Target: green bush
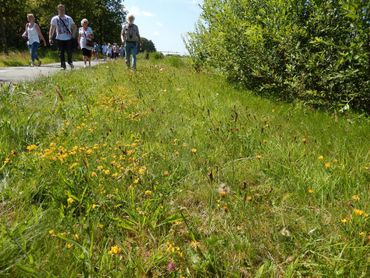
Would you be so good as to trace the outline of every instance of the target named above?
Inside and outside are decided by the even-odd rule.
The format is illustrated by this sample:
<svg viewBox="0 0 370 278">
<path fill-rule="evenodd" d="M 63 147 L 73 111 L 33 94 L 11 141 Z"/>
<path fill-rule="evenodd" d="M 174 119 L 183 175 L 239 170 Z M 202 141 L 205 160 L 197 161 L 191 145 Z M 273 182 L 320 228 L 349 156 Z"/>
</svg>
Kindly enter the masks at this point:
<svg viewBox="0 0 370 278">
<path fill-rule="evenodd" d="M 282 1 L 278 0 L 261 1 L 251 0 L 205 0 L 202 7 L 203 12 L 196 32 L 188 35 L 187 46 L 196 68 L 207 65 L 217 68 L 231 80 L 239 83 L 262 94 L 270 94 L 289 101 L 298 99 L 315 106 L 349 107 L 370 111 L 370 29 L 369 2 L 360 0 L 348 1 L 317 1 L 295 0 Z"/>
<path fill-rule="evenodd" d="M 162 59 L 164 58 L 164 54 L 160 52 L 153 52 L 155 53 L 151 53 L 150 55 L 153 59 L 157 60 Z"/>
</svg>

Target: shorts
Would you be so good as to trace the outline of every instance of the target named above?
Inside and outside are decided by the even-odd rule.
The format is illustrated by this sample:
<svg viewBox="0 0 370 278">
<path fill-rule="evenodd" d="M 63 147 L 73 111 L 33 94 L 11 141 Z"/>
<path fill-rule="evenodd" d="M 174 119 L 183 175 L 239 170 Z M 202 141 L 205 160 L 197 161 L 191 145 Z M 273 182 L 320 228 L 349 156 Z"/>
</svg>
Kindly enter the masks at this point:
<svg viewBox="0 0 370 278">
<path fill-rule="evenodd" d="M 92 55 L 92 51 L 88 49 L 84 48 L 82 48 L 83 57 L 84 56 L 91 58 Z"/>
</svg>

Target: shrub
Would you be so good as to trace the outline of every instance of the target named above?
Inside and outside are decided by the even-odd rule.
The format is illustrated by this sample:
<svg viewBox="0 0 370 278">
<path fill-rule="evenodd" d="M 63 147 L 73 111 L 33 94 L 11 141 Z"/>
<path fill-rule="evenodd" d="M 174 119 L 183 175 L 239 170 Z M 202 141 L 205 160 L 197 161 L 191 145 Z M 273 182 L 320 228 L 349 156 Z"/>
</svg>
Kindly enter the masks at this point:
<svg viewBox="0 0 370 278">
<path fill-rule="evenodd" d="M 160 52 L 153 52 L 155 53 L 151 53 L 151 57 L 152 57 L 156 60 L 162 59 L 164 58 L 164 54 Z"/>
<path fill-rule="evenodd" d="M 196 68 L 207 65 L 217 68 L 231 80 L 239 83 L 262 94 L 270 94 L 289 101 L 299 99 L 311 105 L 320 106 L 350 107 L 370 111 L 370 29 L 369 2 L 360 0 L 348 1 L 317 1 L 295 0 L 282 1 L 278 0 L 261 1 L 249 0 L 204 0 L 202 16 L 195 33 L 189 34 L 187 46 Z"/>
</svg>

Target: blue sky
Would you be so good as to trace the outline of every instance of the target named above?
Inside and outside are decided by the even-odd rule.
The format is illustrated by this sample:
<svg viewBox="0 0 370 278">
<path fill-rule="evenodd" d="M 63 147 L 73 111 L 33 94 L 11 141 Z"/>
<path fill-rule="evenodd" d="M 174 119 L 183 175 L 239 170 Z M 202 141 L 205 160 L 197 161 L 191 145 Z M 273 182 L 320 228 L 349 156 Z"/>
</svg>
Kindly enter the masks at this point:
<svg viewBox="0 0 370 278">
<path fill-rule="evenodd" d="M 134 14 L 136 18 L 135 22 L 138 26 L 140 30 L 141 36 L 152 40 L 159 51 L 170 51 L 179 52 L 183 54 L 187 52 L 182 39 L 182 36 L 188 32 L 194 31 L 196 23 L 202 10 L 198 7 L 202 0 L 124 0 L 123 2 L 125 9 Z"/>
</svg>

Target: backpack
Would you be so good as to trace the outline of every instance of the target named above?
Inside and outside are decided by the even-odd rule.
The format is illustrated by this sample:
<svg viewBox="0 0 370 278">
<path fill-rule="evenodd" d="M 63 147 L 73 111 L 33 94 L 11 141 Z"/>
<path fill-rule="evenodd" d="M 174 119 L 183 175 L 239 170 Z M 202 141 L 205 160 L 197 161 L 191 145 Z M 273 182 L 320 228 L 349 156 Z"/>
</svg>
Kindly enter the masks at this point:
<svg viewBox="0 0 370 278">
<path fill-rule="evenodd" d="M 138 42 L 139 40 L 138 28 L 137 27 L 135 24 L 127 24 L 124 26 L 124 30 L 125 40 L 129 42 Z"/>
</svg>

